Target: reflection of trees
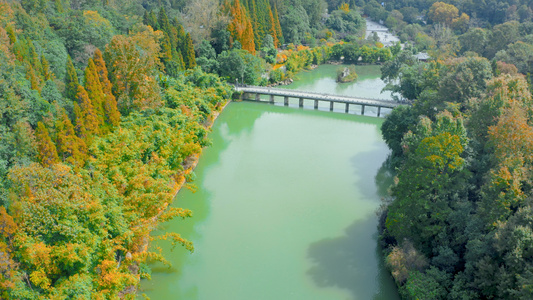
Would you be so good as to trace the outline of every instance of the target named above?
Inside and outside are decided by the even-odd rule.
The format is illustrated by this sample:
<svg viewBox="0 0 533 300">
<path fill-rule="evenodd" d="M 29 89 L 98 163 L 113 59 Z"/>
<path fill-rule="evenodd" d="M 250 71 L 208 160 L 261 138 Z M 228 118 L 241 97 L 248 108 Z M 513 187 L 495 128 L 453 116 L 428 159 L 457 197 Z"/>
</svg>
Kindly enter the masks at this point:
<svg viewBox="0 0 533 300">
<path fill-rule="evenodd" d="M 352 299 L 397 299 L 396 289 L 390 276 L 383 267 L 382 258 L 376 245 L 376 229 L 377 221 L 374 216 L 370 215 L 365 219 L 355 221 L 346 229 L 343 236 L 332 239 L 325 239 L 311 245 L 308 249 L 308 258 L 315 264 L 306 272 L 318 287 L 335 287 L 347 290 L 352 294 Z"/>
</svg>

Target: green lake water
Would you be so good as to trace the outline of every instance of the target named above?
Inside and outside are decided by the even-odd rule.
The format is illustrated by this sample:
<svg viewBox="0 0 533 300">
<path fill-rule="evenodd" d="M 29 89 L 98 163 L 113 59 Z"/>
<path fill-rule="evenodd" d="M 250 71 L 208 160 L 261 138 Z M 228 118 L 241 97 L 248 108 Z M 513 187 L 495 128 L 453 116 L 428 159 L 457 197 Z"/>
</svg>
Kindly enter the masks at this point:
<svg viewBox="0 0 533 300">
<path fill-rule="evenodd" d="M 156 234 L 173 231 L 194 242 L 195 250 L 192 254 L 179 246 L 172 251 L 167 243 L 159 243 L 172 268 L 157 263 L 152 265 L 152 280 L 143 280 L 140 291 L 153 299 L 223 299 L 399 299 L 394 282 L 383 266 L 383 259 L 377 246 L 377 219 L 375 213 L 385 189 L 390 183 L 386 171 L 379 169 L 389 152 L 381 137 L 379 127 L 383 120 L 379 118 L 311 110 L 305 110 L 260 103 L 242 102 L 230 104 L 217 120 L 210 135 L 213 145 L 204 150 L 195 172 L 198 190 L 195 194 L 185 188 L 179 193 L 174 205 L 194 210 L 193 218 L 164 223 Z M 321 69 L 301 74 L 301 78 Z"/>
</svg>

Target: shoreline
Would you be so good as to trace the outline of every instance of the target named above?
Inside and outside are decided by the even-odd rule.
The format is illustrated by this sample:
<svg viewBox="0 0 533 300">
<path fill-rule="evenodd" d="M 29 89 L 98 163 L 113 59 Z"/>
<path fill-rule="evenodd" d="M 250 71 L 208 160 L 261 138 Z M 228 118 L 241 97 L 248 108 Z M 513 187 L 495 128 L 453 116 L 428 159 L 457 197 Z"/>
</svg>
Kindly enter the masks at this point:
<svg viewBox="0 0 533 300">
<path fill-rule="evenodd" d="M 158 215 L 152 218 L 149 233 L 145 236 L 141 237 L 142 242 L 138 247 L 139 251 L 134 251 L 134 253 L 145 253 L 148 251 L 150 243 L 150 234 L 156 229 L 159 224 L 159 216 L 165 212 L 170 205 L 174 204 L 180 191 L 184 187 L 187 182 L 185 174 L 187 175 L 194 171 L 199 161 L 201 155 L 205 146 L 199 152 L 188 157 L 185 160 L 182 164 L 185 169 L 177 174 L 177 179 L 175 182 L 176 187 L 170 202 L 165 203 L 164 207 L 161 207 Z M 217 119 L 232 100 L 230 97 L 218 110 L 214 111 L 208 118 L 208 122 L 204 125 L 206 129 L 211 129 Z M 137 295 L 141 280 L 139 272 L 138 274 L 134 274 L 139 280 L 133 289 L 130 287 L 123 290 L 124 294 L 133 294 Z M 137 264 L 137 271 L 139 266 Z"/>
</svg>

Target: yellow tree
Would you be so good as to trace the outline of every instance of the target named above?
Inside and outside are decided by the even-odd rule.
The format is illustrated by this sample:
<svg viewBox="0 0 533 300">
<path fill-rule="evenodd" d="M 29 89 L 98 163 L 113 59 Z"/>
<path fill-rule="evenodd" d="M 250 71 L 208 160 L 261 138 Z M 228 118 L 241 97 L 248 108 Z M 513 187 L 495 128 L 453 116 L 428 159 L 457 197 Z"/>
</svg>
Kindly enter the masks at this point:
<svg viewBox="0 0 533 300">
<path fill-rule="evenodd" d="M 82 85 L 78 86 L 77 103 L 75 103 L 74 110 L 76 117 L 76 130 L 78 135 L 89 145 L 93 136 L 99 133 L 99 126 L 98 117 L 94 110 L 88 95 Z"/>
<path fill-rule="evenodd" d="M 231 34 L 232 41 L 239 41 L 241 44 L 243 49 L 255 54 L 255 49 L 254 34 L 252 24 L 250 19 L 243 5 L 238 1 L 240 0 L 236 0 L 231 4 L 226 1 L 226 10 L 229 6 L 229 11 L 232 19 L 228 25 L 228 30 Z"/>
<path fill-rule="evenodd" d="M 110 81 L 109 81 L 107 68 L 101 52 L 99 49 L 96 49 L 93 60 L 102 86 L 105 98 L 104 104 L 104 108 L 106 120 L 107 124 L 114 126 L 118 125 L 120 121 L 120 112 L 118 111 L 116 99 L 112 92 L 112 85 Z"/>
<path fill-rule="evenodd" d="M 100 82 L 97 70 L 92 58 L 89 58 L 88 64 L 85 70 L 85 90 L 86 90 L 94 110 L 98 117 L 98 124 L 101 125 L 104 123 L 104 104 L 105 98 L 101 83 Z"/>
<path fill-rule="evenodd" d="M 56 148 L 51 139 L 49 135 L 48 131 L 42 122 L 38 122 L 36 131 L 35 132 L 37 147 L 37 156 L 41 164 L 46 167 L 54 164 L 58 162 L 59 160 Z"/>
<path fill-rule="evenodd" d="M 60 120 L 56 121 L 56 127 L 57 137 L 56 141 L 58 153 L 61 157 L 63 161 L 66 161 L 75 166 L 82 166 L 86 158 L 87 148 L 85 142 L 80 138 L 76 135 L 74 127 L 65 111 L 63 109 Z"/>
<path fill-rule="evenodd" d="M 274 11 L 273 11 L 275 23 L 276 35 L 278 39 L 280 44 L 284 43 L 283 42 L 283 36 L 278 13 L 276 4 L 274 4 Z"/>
<path fill-rule="evenodd" d="M 148 26 L 142 26 L 138 28 L 134 28 L 137 32 L 130 36 L 116 35 L 106 47 L 104 56 L 109 73 L 110 80 L 112 84 L 113 92 L 117 100 L 118 107 L 122 114 L 127 114 L 133 110 L 141 110 L 149 108 L 155 108 L 161 105 L 160 88 L 155 77 L 155 72 L 160 65 L 159 57 L 160 51 L 160 47 L 157 41 L 161 38 L 162 33 L 159 31 L 154 32 L 152 28 Z"/>
<path fill-rule="evenodd" d="M 429 19 L 435 23 L 443 23 L 449 26 L 453 23 L 451 22 L 458 17 L 458 8 L 451 4 L 447 4 L 443 2 L 436 2 L 429 8 L 428 15 Z"/>
<path fill-rule="evenodd" d="M 270 7 L 271 6 L 268 6 L 269 10 L 269 18 L 270 30 L 270 34 L 273 38 L 274 45 L 277 49 L 279 46 L 279 40 L 277 35 L 276 26 L 276 21 L 274 18 L 273 13 Z"/>
</svg>

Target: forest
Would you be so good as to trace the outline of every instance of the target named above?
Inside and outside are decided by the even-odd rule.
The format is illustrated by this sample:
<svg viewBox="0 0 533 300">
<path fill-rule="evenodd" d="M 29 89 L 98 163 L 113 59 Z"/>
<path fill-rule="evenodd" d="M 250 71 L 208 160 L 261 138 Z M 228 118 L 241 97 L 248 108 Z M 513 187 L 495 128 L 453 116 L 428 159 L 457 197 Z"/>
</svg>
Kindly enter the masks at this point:
<svg viewBox="0 0 533 300">
<path fill-rule="evenodd" d="M 393 92 L 398 100 L 409 104 L 394 110 L 382 124 L 382 134 L 392 153 L 383 166 L 391 169 L 394 180 L 390 197 L 384 200 L 380 214 L 380 241 L 386 261 L 403 299 L 533 299 L 533 192 L 532 188 L 533 120 L 532 108 L 533 36 L 532 7 L 529 1 L 452 1 L 429 3 L 425 1 L 390 1 L 389 8 L 364 6 L 365 11 L 383 20 L 396 30 L 407 46 L 392 59 L 382 65 L 382 77 L 388 84 L 385 89 Z M 422 63 L 412 55 L 420 50 L 427 51 L 432 59 Z M 422 21 L 408 16 L 412 10 L 415 15 L 422 13 L 427 18 Z"/>
<path fill-rule="evenodd" d="M 405 299 L 531 298 L 533 291 L 533 228 L 531 192 L 532 134 L 531 69 L 533 65 L 533 4 L 529 1 L 411 1 L 317 0 L 126 0 L 1 0 L 0 11 L 0 299 L 135 299 L 140 279 L 150 278 L 149 261 L 166 261 L 159 250 L 149 247 L 151 240 L 163 240 L 194 252 L 194 245 L 177 233 L 155 236 L 149 234 L 163 221 L 194 216 L 190 210 L 169 207 L 181 186 L 194 190 L 192 169 L 202 149 L 210 144 L 207 134 L 214 119 L 232 97 L 231 82 L 259 85 L 275 84 L 293 76 L 297 72 L 332 60 L 352 64 L 382 64 L 383 79 L 399 101 L 412 104 L 395 109 L 382 125 L 383 137 L 393 152 L 386 163 L 394 171 L 396 183 L 382 209 L 380 240 L 390 269 Z M 365 16 L 385 23 L 406 43 L 385 47 L 375 35 L 365 40 Z M 420 62 L 412 54 L 426 50 L 433 59 Z"/>
<path fill-rule="evenodd" d="M 329 61 L 334 44 L 337 55 L 364 47 L 368 59 L 389 59 L 393 56 L 373 41 L 361 41 L 348 49 L 339 39 L 349 34 L 362 38 L 365 23 L 359 13 L 346 4 L 333 11 L 334 17 L 324 19 L 326 3 L 322 1 L 271 2 L 266 0 L 230 1 L 207 0 L 197 1 L 30 0 L 14 1 L 2 0 L 0 7 L 0 299 L 135 299 L 140 279 L 150 278 L 149 261 L 167 262 L 158 248 L 149 247 L 152 240 L 161 240 L 194 251 L 194 245 L 176 232 L 158 236 L 149 234 L 161 223 L 174 218 L 190 218 L 194 212 L 170 206 L 178 190 L 183 187 L 195 190 L 193 168 L 203 147 L 210 145 L 207 135 L 214 119 L 231 98 L 235 80 L 252 84 L 277 83 L 302 69 Z M 329 30 L 326 24 L 330 18 L 339 28 Z"/>
</svg>

